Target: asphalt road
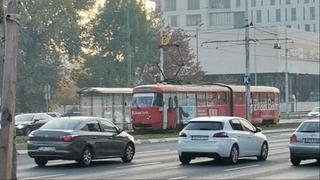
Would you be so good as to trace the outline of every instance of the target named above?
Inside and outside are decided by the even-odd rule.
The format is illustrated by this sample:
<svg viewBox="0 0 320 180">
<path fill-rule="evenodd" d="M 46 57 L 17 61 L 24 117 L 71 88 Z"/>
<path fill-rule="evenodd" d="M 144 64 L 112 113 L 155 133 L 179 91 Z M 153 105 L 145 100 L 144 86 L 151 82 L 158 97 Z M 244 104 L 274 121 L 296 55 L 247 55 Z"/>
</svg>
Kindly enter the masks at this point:
<svg viewBox="0 0 320 180">
<path fill-rule="evenodd" d="M 289 160 L 289 155 L 288 144 L 291 133 L 283 133 L 277 133 L 267 134 L 270 149 L 267 161 L 257 161 L 256 158 L 245 158 L 240 160 L 239 164 L 235 165 L 229 165 L 217 162 L 207 158 L 201 158 L 192 160 L 190 165 L 181 165 L 178 159 L 176 148 L 176 142 L 172 142 L 148 144 L 137 144 L 135 157 L 132 163 L 122 163 L 120 159 L 98 160 L 93 162 L 92 166 L 84 168 L 79 166 L 75 161 L 50 161 L 47 166 L 43 168 L 37 167 L 33 160 L 26 155 L 18 155 L 18 178 L 21 179 L 168 179 L 172 180 L 183 179 L 320 179 L 320 172 L 319 168 L 320 164 L 313 160 L 303 161 L 299 167 L 292 166 Z"/>
</svg>

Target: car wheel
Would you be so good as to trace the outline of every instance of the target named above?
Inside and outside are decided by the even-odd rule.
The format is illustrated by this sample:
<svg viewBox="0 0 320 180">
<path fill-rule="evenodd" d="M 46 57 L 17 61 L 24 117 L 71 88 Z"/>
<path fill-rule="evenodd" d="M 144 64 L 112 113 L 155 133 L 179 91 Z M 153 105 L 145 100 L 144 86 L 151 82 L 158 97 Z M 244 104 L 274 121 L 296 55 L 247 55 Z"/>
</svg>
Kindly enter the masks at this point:
<svg viewBox="0 0 320 180">
<path fill-rule="evenodd" d="M 191 158 L 186 156 L 179 156 L 179 159 L 182 164 L 189 164 L 191 160 Z"/>
<path fill-rule="evenodd" d="M 291 154 L 290 158 L 291 162 L 294 166 L 298 166 L 300 164 L 301 160 L 301 159 L 295 156 L 292 156 Z"/>
<path fill-rule="evenodd" d="M 122 161 L 126 163 L 131 162 L 134 156 L 135 152 L 134 145 L 132 143 L 128 143 L 126 146 L 125 151 L 124 149 L 124 154 L 121 159 L 122 159 Z"/>
<path fill-rule="evenodd" d="M 43 158 L 35 158 L 34 160 L 37 165 L 41 167 L 44 167 L 48 162 L 48 160 Z"/>
<path fill-rule="evenodd" d="M 229 158 L 227 160 L 228 164 L 236 164 L 238 161 L 239 156 L 239 152 L 237 146 L 234 144 L 231 149 Z"/>
<path fill-rule="evenodd" d="M 264 142 L 261 147 L 261 151 L 259 156 L 257 156 L 257 159 L 261 161 L 263 161 L 267 159 L 268 155 L 268 146 L 266 142 Z"/>
<path fill-rule="evenodd" d="M 25 135 L 28 136 L 32 131 L 32 129 L 30 127 L 26 127 L 25 131 Z"/>
<path fill-rule="evenodd" d="M 92 158 L 93 157 L 91 149 L 87 146 L 83 149 L 80 159 L 77 161 L 79 162 L 81 166 L 89 166 L 91 164 Z"/>
</svg>

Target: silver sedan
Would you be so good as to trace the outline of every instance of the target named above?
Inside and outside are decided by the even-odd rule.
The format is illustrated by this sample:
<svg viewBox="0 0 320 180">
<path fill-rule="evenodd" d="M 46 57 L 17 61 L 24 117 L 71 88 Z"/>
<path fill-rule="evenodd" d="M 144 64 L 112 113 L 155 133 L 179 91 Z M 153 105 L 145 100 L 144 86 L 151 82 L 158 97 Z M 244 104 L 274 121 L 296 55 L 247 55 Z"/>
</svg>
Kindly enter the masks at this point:
<svg viewBox="0 0 320 180">
<path fill-rule="evenodd" d="M 316 160 L 320 161 L 320 120 L 318 119 L 314 119 L 312 120 L 307 120 L 302 123 L 301 124 L 290 138 L 290 142 L 289 146 L 290 152 L 290 159 L 293 165 L 296 166 L 300 164 L 301 160 L 314 159 L 318 159 Z"/>
</svg>

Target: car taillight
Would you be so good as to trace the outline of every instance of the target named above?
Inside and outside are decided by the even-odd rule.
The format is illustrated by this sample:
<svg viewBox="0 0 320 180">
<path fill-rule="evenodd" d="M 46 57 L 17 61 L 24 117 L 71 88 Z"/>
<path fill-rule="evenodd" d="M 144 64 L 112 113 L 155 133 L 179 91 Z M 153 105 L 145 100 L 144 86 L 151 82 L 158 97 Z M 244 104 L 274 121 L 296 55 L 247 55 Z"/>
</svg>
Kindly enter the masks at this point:
<svg viewBox="0 0 320 180">
<path fill-rule="evenodd" d="M 212 136 L 215 137 L 228 137 L 228 134 L 225 132 L 218 132 L 220 133 L 216 133 Z"/>
<path fill-rule="evenodd" d="M 290 138 L 290 144 L 296 144 L 297 143 L 297 139 L 296 135 L 292 135 Z"/>
<path fill-rule="evenodd" d="M 74 139 L 75 138 L 70 136 L 66 136 L 64 137 L 63 138 L 63 142 L 72 142 Z"/>
<path fill-rule="evenodd" d="M 184 132 L 180 132 L 179 135 L 179 137 L 187 137 L 187 134 Z"/>
<path fill-rule="evenodd" d="M 29 135 L 28 137 L 28 141 L 32 141 L 34 136 L 33 135 Z"/>
</svg>

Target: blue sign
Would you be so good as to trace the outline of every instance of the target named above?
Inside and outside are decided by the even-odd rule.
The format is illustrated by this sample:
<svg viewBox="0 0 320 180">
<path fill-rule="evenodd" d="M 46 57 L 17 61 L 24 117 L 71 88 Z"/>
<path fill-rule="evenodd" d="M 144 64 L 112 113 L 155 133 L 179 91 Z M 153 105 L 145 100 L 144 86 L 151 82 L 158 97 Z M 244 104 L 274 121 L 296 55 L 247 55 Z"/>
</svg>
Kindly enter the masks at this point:
<svg viewBox="0 0 320 180">
<path fill-rule="evenodd" d="M 243 81 L 244 79 L 244 84 L 246 85 L 250 84 L 251 81 L 250 76 L 245 75 Z"/>
</svg>

